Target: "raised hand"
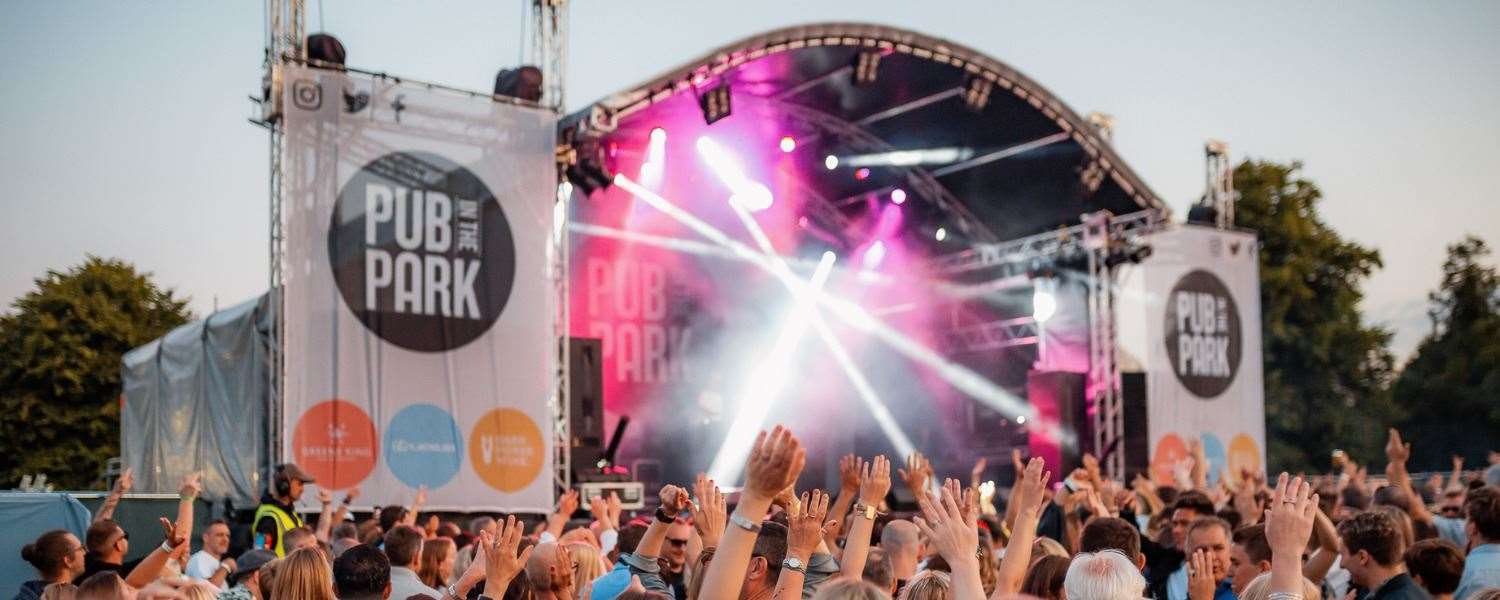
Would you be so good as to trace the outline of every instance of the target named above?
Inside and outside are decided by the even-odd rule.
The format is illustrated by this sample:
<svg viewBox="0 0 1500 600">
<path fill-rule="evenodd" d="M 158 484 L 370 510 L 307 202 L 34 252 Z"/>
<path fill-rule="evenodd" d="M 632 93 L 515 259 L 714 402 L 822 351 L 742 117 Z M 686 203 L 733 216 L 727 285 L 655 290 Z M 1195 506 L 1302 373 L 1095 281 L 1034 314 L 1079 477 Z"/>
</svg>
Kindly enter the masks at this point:
<svg viewBox="0 0 1500 600">
<path fill-rule="evenodd" d="M 1290 480 L 1286 473 L 1281 473 L 1270 501 L 1271 507 L 1266 510 L 1264 517 L 1267 540 L 1272 552 L 1272 568 L 1269 590 L 1274 592 L 1300 593 L 1302 584 L 1302 554 L 1306 547 L 1319 512 L 1318 496 L 1312 492 L 1312 487 L 1300 477 Z"/>
<path fill-rule="evenodd" d="M 953 497 L 949 488 L 943 488 L 940 499 L 927 493 L 918 497 L 922 516 L 913 519 L 917 526 L 949 564 L 956 569 L 961 565 L 976 565 L 976 555 L 978 543 L 977 522 L 965 518 L 964 511 L 958 506 L 962 499 Z"/>
<path fill-rule="evenodd" d="M 425 505 L 427 501 L 428 490 L 427 486 L 424 484 L 419 486 L 414 499 L 412 512 L 416 512 L 421 507 Z"/>
<path fill-rule="evenodd" d="M 921 453 L 917 452 L 908 457 L 905 469 L 898 469 L 898 473 L 910 491 L 919 498 L 927 495 L 927 484 L 932 474 L 930 463 Z"/>
<path fill-rule="evenodd" d="M 883 455 L 877 455 L 872 461 L 862 464 L 860 475 L 859 498 L 860 503 L 870 505 L 876 505 L 883 501 L 888 493 L 892 484 L 890 474 L 890 461 Z"/>
<path fill-rule="evenodd" d="M 594 496 L 590 501 L 590 512 L 595 521 L 599 523 L 602 530 L 607 530 L 618 529 L 617 525 L 613 524 L 609 517 L 608 505 L 605 499 L 600 496 Z"/>
<path fill-rule="evenodd" d="M 509 516 L 493 537 L 487 532 L 481 532 L 480 544 L 484 552 L 485 576 L 485 585 L 484 594 L 493 598 L 499 598 L 503 596 L 509 583 L 524 567 L 535 547 L 530 547 L 518 553 L 519 542 L 523 535 L 524 524 L 517 522 L 514 516 Z"/>
<path fill-rule="evenodd" d="M 343 501 L 346 505 L 352 503 L 361 495 L 361 491 L 359 487 L 356 486 L 348 489 L 345 493 L 345 497 Z"/>
<path fill-rule="evenodd" d="M 971 469 L 970 476 L 970 486 L 977 487 L 980 482 L 988 463 L 986 457 L 980 457 L 975 463 Z"/>
<path fill-rule="evenodd" d="M 837 522 L 830 520 L 825 523 L 830 497 L 819 489 L 811 492 L 802 494 L 800 502 L 794 502 L 788 513 L 788 529 L 787 554 L 807 561 L 824 537 L 833 533 L 837 526 Z"/>
<path fill-rule="evenodd" d="M 677 515 L 687 508 L 691 503 L 690 497 L 687 491 L 680 487 L 671 484 L 663 486 L 659 492 L 659 496 L 662 510 L 668 514 L 673 516 Z"/>
<path fill-rule="evenodd" d="M 570 516 L 578 509 L 579 503 L 579 494 L 577 490 L 569 489 L 561 495 L 556 506 L 556 514 L 566 517 Z"/>
<path fill-rule="evenodd" d="M 187 541 L 189 532 L 185 529 L 179 529 L 173 521 L 161 516 L 159 519 L 164 531 L 164 539 L 168 546 L 175 548 Z"/>
<path fill-rule="evenodd" d="M 332 494 L 328 490 L 320 488 L 317 493 L 317 498 L 320 504 L 320 505 L 327 506 L 332 504 Z"/>
<path fill-rule="evenodd" d="M 1089 453 L 1085 453 L 1082 460 L 1083 466 L 1086 476 L 1090 482 L 1097 483 L 1102 481 L 1100 467 L 1098 459 Z"/>
<path fill-rule="evenodd" d="M 116 481 L 111 493 L 117 496 L 129 493 L 133 486 L 133 469 L 127 467 Z"/>
<path fill-rule="evenodd" d="M 844 493 L 853 494 L 860 488 L 862 466 L 864 463 L 861 459 L 853 454 L 849 454 L 842 457 L 839 464 L 841 489 Z"/>
<path fill-rule="evenodd" d="M 1013 448 L 1011 451 L 1011 455 L 1012 465 L 1018 479 L 1025 468 L 1022 454 L 1019 448 Z"/>
<path fill-rule="evenodd" d="M 747 462 L 745 492 L 763 499 L 773 498 L 794 483 L 805 465 L 806 455 L 799 441 L 783 426 L 778 425 L 770 432 L 761 432 L 754 442 L 750 456 Z"/>
<path fill-rule="evenodd" d="M 1402 439 L 1398 430 L 1394 428 L 1390 428 L 1388 434 L 1388 439 L 1385 449 L 1385 454 L 1389 462 L 1394 463 L 1405 464 L 1410 456 L 1412 446 L 1408 443 L 1403 443 Z"/>
<path fill-rule="evenodd" d="M 690 504 L 690 508 L 694 526 L 702 540 L 705 548 L 717 548 L 720 539 L 727 523 L 726 503 L 723 495 L 714 482 L 704 474 L 699 473 L 694 484 L 694 492 L 697 502 Z"/>
<path fill-rule="evenodd" d="M 772 504 L 784 510 L 790 509 L 797 500 L 796 493 L 794 485 L 790 485 L 777 493 L 777 494 L 772 500 Z"/>
<path fill-rule="evenodd" d="M 1213 575 L 1210 560 L 1205 551 L 1201 549 L 1194 552 L 1189 558 L 1188 571 L 1189 578 L 1188 585 L 1188 600 L 1213 600 L 1217 583 Z"/>
<path fill-rule="evenodd" d="M 607 500 L 607 504 L 611 522 L 618 527 L 621 521 L 620 520 L 622 513 L 622 508 L 620 499 L 617 492 L 610 492 Z"/>
<path fill-rule="evenodd" d="M 201 480 L 201 473 L 194 472 L 186 475 L 183 479 L 179 489 L 179 494 L 181 498 L 194 498 L 202 491 Z"/>
</svg>

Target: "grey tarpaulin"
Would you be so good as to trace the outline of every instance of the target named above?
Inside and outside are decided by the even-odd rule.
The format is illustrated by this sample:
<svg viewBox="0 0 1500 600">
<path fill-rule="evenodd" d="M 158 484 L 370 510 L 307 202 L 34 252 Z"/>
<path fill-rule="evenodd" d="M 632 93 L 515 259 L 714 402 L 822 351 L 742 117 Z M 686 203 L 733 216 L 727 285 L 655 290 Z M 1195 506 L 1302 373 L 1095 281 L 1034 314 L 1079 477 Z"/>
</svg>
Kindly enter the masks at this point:
<svg viewBox="0 0 1500 600">
<path fill-rule="evenodd" d="M 211 500 L 228 499 L 238 506 L 254 505 L 262 490 L 260 481 L 270 459 L 269 426 L 270 387 L 267 378 L 267 357 L 273 323 L 271 293 L 209 315 L 207 319 L 180 326 L 161 338 L 133 350 L 123 356 L 122 466 L 134 469 L 136 492 L 175 492 L 183 475 L 195 471 L 203 472 L 203 497 Z"/>
<path fill-rule="evenodd" d="M 66 529 L 82 540 L 91 520 L 91 514 L 79 501 L 64 493 L 0 493 L 0 531 L 5 532 L 0 537 L 0 598 L 13 598 L 22 583 L 37 578 L 35 569 L 19 557 L 23 546 L 36 540 L 41 534 L 54 529 Z"/>
</svg>

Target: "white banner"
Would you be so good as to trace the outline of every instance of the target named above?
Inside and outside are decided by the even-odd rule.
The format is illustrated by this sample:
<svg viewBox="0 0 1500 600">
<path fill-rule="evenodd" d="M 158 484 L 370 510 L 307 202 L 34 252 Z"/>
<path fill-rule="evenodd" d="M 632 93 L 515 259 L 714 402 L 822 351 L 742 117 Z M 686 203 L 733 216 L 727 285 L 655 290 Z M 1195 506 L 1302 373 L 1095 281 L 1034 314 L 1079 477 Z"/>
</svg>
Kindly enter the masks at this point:
<svg viewBox="0 0 1500 600">
<path fill-rule="evenodd" d="M 1117 306 L 1120 359 L 1126 369 L 1145 371 L 1152 475 L 1161 484 L 1173 481 L 1173 468 L 1187 456 L 1190 441 L 1199 440 L 1209 461 L 1209 482 L 1217 482 L 1221 472 L 1232 473 L 1242 469 L 1263 470 L 1265 437 L 1263 370 L 1257 252 L 1258 242 L 1252 234 L 1181 224 L 1148 237 L 1154 253 L 1140 265 L 1122 268 Z"/>
<path fill-rule="evenodd" d="M 313 476 L 325 490 L 362 489 L 361 506 L 410 504 L 419 486 L 428 487 L 428 509 L 546 511 L 552 507 L 552 404 L 556 388 L 555 289 L 549 277 L 547 248 L 553 227 L 555 120 L 550 112 L 513 106 L 478 97 L 336 71 L 291 67 L 285 71 L 285 316 L 282 456 Z M 314 501 L 315 489 L 303 495 L 304 506 Z"/>
</svg>

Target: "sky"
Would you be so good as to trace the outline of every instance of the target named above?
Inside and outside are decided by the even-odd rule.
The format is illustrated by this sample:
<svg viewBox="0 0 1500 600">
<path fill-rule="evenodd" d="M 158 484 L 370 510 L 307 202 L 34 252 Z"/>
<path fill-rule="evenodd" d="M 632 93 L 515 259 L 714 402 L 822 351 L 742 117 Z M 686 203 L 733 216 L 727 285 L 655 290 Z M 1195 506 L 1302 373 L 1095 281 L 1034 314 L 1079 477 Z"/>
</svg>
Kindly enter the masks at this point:
<svg viewBox="0 0 1500 600">
<path fill-rule="evenodd" d="M 1500 1 L 1315 3 L 1093 2 L 762 0 L 574 0 L 571 8 L 567 98 L 571 109 L 634 85 L 725 43 L 785 25 L 833 21 L 875 22 L 910 29 L 971 46 L 1029 75 L 1080 113 L 1102 111 L 1116 116 L 1115 146 L 1131 167 L 1181 215 L 1203 190 L 1202 144 L 1207 137 L 1228 141 L 1235 156 L 1298 162 L 1323 191 L 1322 217 L 1344 236 L 1379 250 L 1386 266 L 1364 285 L 1366 319 L 1395 330 L 1394 351 L 1405 357 L 1429 329 L 1427 294 L 1437 285 L 1446 246 L 1471 233 L 1500 245 L 1500 203 L 1489 187 L 1500 170 L 1500 19 Z M 50 269 L 64 269 L 91 254 L 126 259 L 186 297 L 199 316 L 262 293 L 267 285 L 268 135 L 248 122 L 261 77 L 265 26 L 262 2 L 69 2 L 0 3 L 0 130 L 0 305 L 7 306 Z M 519 62 L 526 2 L 308 0 L 308 31 L 328 30 L 344 41 L 352 66 L 487 91 L 497 69 Z"/>
</svg>

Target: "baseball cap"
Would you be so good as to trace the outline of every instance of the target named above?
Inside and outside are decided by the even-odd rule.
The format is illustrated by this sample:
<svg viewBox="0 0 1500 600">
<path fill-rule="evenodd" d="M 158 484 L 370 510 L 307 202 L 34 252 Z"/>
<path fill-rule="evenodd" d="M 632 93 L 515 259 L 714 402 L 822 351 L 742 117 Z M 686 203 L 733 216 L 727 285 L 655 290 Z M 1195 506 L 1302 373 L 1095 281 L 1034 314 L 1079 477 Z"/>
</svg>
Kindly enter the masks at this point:
<svg viewBox="0 0 1500 600">
<path fill-rule="evenodd" d="M 282 466 L 284 475 L 290 479 L 298 480 L 304 483 L 314 483 L 315 479 L 304 471 L 299 468 L 295 463 L 286 463 Z"/>
<path fill-rule="evenodd" d="M 262 549 L 253 549 L 245 552 L 236 560 L 236 570 L 226 578 L 232 584 L 237 584 L 243 577 L 247 576 L 277 558 L 276 553 Z"/>
</svg>

